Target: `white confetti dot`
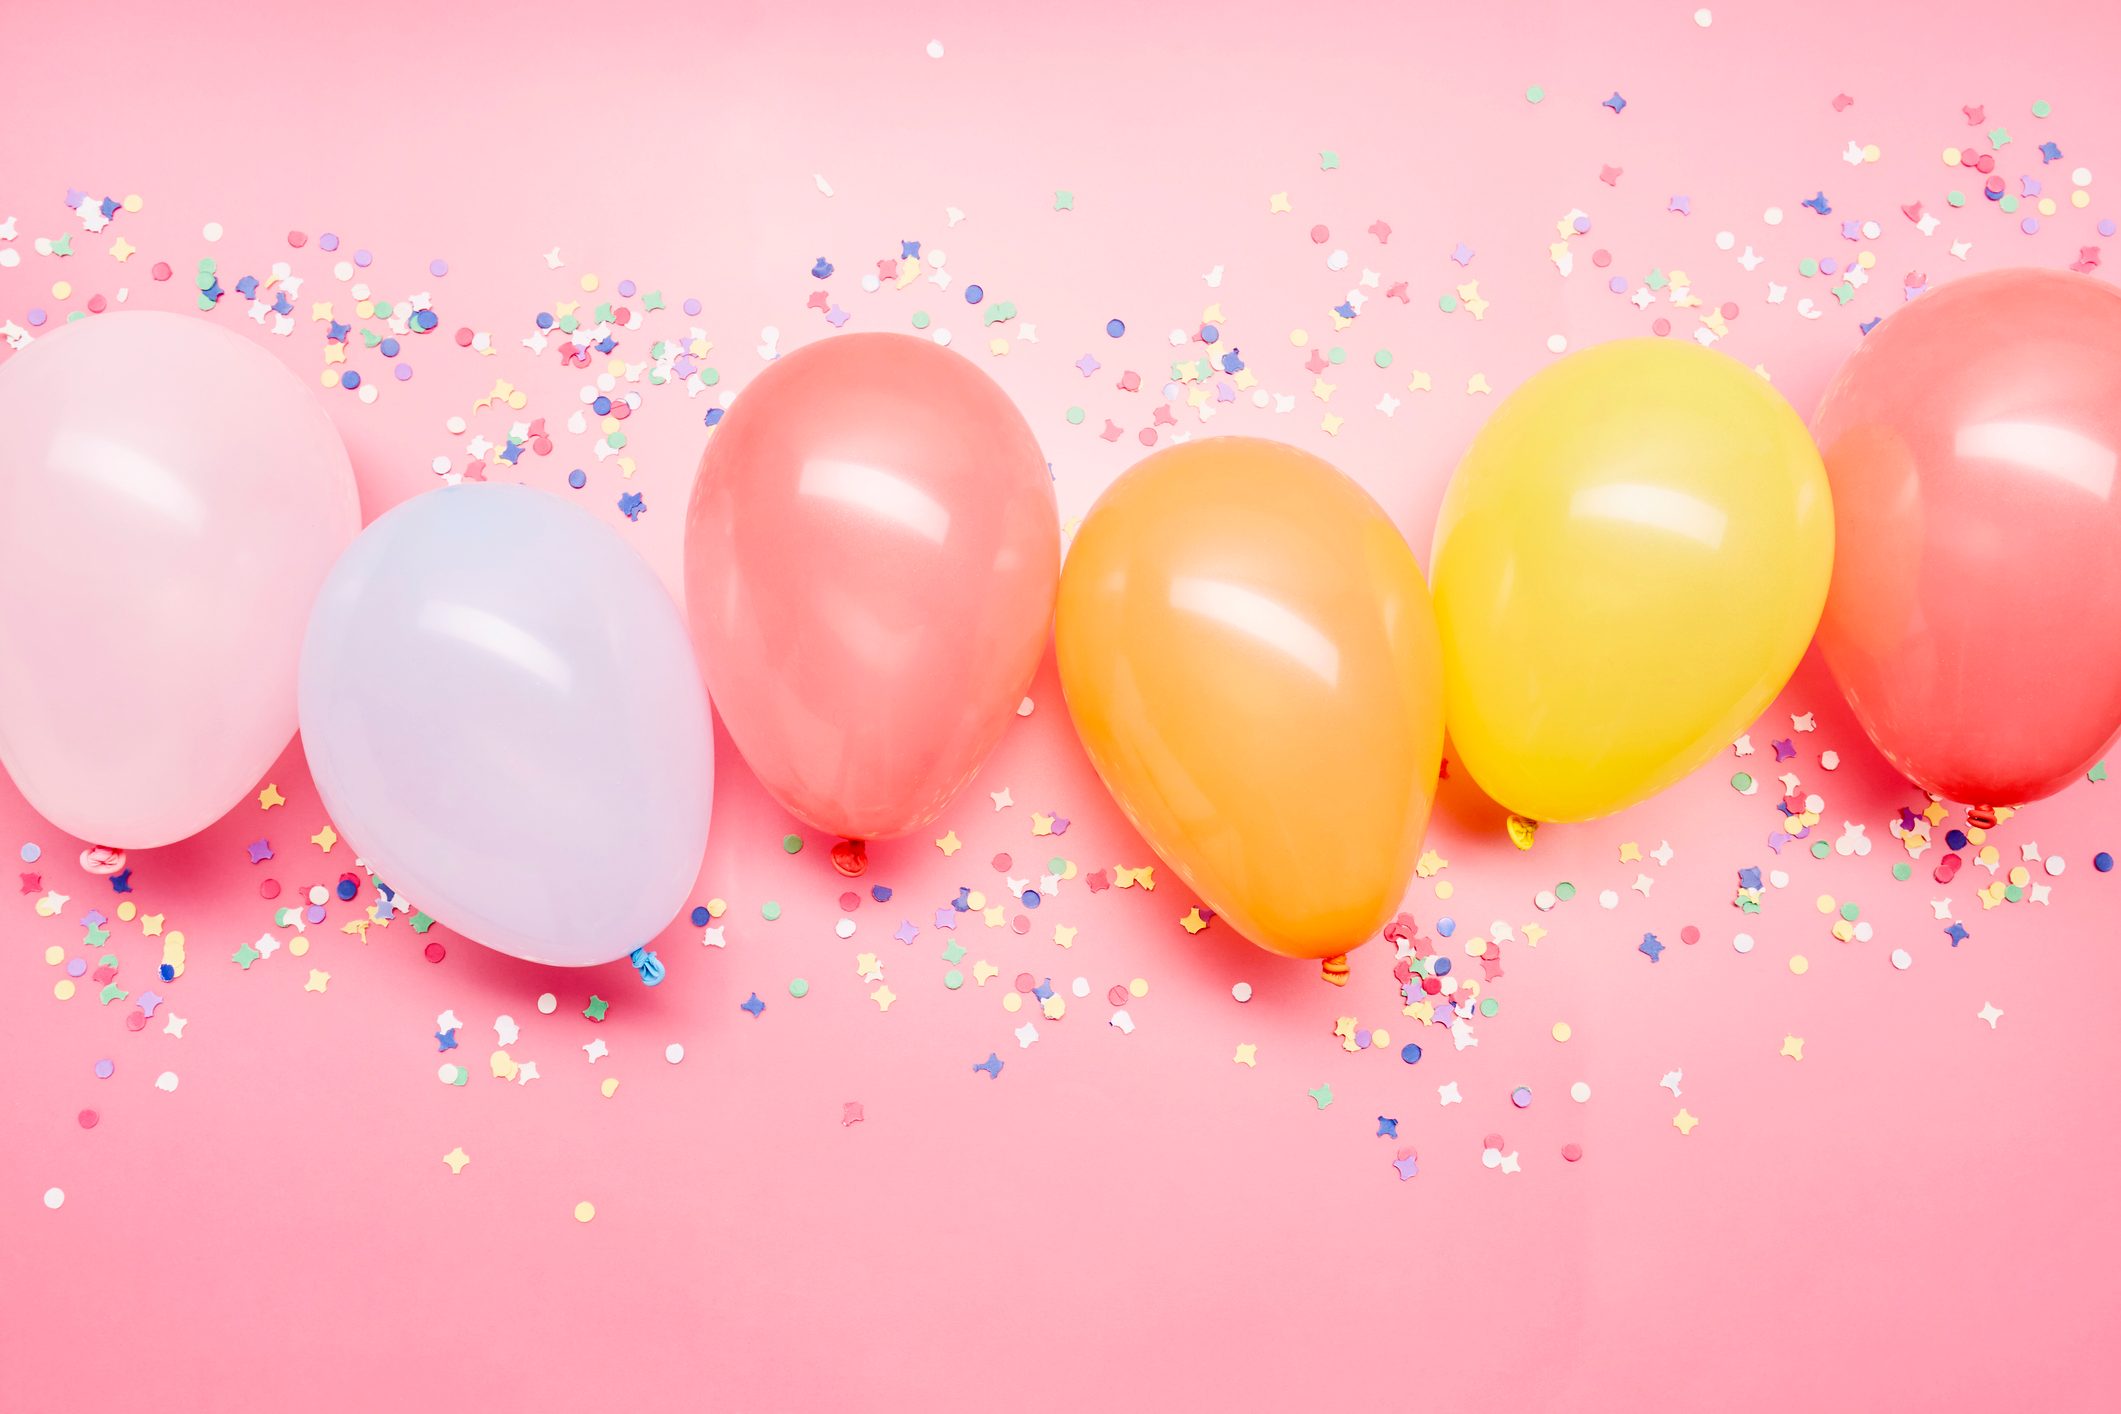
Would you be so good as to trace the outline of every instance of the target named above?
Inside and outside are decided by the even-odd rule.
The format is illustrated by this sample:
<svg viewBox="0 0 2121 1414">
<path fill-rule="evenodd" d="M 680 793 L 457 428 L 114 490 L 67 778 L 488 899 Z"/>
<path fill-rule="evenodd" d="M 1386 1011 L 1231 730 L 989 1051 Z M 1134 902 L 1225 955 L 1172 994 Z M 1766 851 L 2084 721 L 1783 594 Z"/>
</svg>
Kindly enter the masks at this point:
<svg viewBox="0 0 2121 1414">
<path fill-rule="evenodd" d="M 203 238 L 209 242 L 217 242 L 222 239 L 224 233 L 223 226 L 217 222 L 207 222 L 203 228 L 202 233 Z"/>
<path fill-rule="evenodd" d="M 1904 949 L 1895 949 L 1891 955 L 1891 963 L 1896 970 L 1906 970 L 1911 966 L 1912 958 L 1910 953 Z"/>
<path fill-rule="evenodd" d="M 856 925 L 853 919 L 848 917 L 843 917 L 835 923 L 835 932 L 839 938 L 844 939 L 852 936 L 856 929 Z"/>
<path fill-rule="evenodd" d="M 1741 954 L 1750 953 L 1754 946 L 1754 939 L 1748 934 L 1740 933 L 1733 938 L 1733 948 Z"/>
<path fill-rule="evenodd" d="M 2065 861 L 2060 855 L 2051 855 L 2044 861 L 2044 867 L 2049 876 L 2060 876 L 2065 870 Z"/>
<path fill-rule="evenodd" d="M 1535 897 L 1535 905 L 1541 912 L 1550 911 L 1557 906 L 1559 900 L 1556 894 L 1550 890 L 1541 890 Z"/>
<path fill-rule="evenodd" d="M 173 1092 L 178 1087 L 179 1081 L 178 1077 L 174 1072 L 166 1071 L 159 1075 L 155 1083 L 157 1089 L 166 1092 Z"/>
<path fill-rule="evenodd" d="M 930 40 L 926 47 L 926 53 L 931 59 L 938 60 L 944 57 L 945 50 L 940 40 Z"/>
<path fill-rule="evenodd" d="M 1873 926 L 1867 921 L 1857 923 L 1853 931 L 1854 939 L 1859 942 L 1869 942 L 1874 934 Z"/>
<path fill-rule="evenodd" d="M 1617 891 L 1609 889 L 1601 892 L 1599 896 L 1600 907 L 1607 909 L 1612 909 L 1618 906 L 1619 898 Z"/>
<path fill-rule="evenodd" d="M 314 905 L 324 905 L 330 897 L 330 890 L 320 884 L 311 887 L 308 893 L 309 902 Z"/>
<path fill-rule="evenodd" d="M 61 1207 L 65 1200 L 64 1190 L 55 1186 L 46 1190 L 43 1196 L 44 1205 L 49 1209 L 55 1210 Z"/>
<path fill-rule="evenodd" d="M 0 249 L 0 268 L 13 268 L 19 263 L 20 257 L 18 252 L 12 249 Z"/>
<path fill-rule="evenodd" d="M 542 1014 L 550 1015 L 556 1010 L 557 1000 L 554 994 L 547 992 L 539 996 L 536 1004 L 538 1011 Z"/>
<path fill-rule="evenodd" d="M 454 435 L 461 434 L 467 430 L 467 421 L 461 416 L 453 415 L 445 421 L 445 429 Z"/>
<path fill-rule="evenodd" d="M 1719 231 L 1715 238 L 1715 244 L 1719 250 L 1728 251 L 1735 245 L 1735 234 L 1729 231 Z"/>
<path fill-rule="evenodd" d="M 682 1043 L 672 1042 L 666 1046 L 664 1054 L 667 1062 L 674 1065 L 679 1063 L 684 1059 L 685 1051 Z"/>
<path fill-rule="evenodd" d="M 2090 169 L 2086 167 L 2079 167 L 2072 172 L 2072 182 L 2079 187 L 2084 187 L 2090 185 L 2092 181 L 2092 174 Z"/>
<path fill-rule="evenodd" d="M 444 1063 L 438 1069 L 438 1078 L 442 1083 L 452 1085 L 457 1084 L 457 1077 L 460 1067 L 454 1064 Z"/>
<path fill-rule="evenodd" d="M 1763 218 L 1767 225 L 1776 226 L 1782 222 L 1783 216 L 1782 208 L 1777 207 L 1769 207 L 1765 212 Z"/>
<path fill-rule="evenodd" d="M 1231 990 L 1234 999 L 1240 1003 L 1248 1002 L 1253 994 L 1253 989 L 1250 983 L 1241 981 L 1233 985 Z"/>
<path fill-rule="evenodd" d="M 1551 353 L 1558 354 L 1565 352 L 1568 346 L 1568 340 L 1564 334 L 1556 333 L 1549 336 L 1545 344 Z"/>
<path fill-rule="evenodd" d="M 1584 1103 L 1588 1101 L 1591 1095 L 1591 1088 L 1586 1082 L 1577 1081 L 1572 1086 L 1570 1091 L 1571 1097 L 1576 1103 Z"/>
<path fill-rule="evenodd" d="M 1090 983 L 1086 977 L 1078 976 L 1073 981 L 1071 985 L 1072 994 L 1078 998 L 1088 997 L 1090 990 Z"/>
<path fill-rule="evenodd" d="M 1693 15 L 1694 22 L 1698 27 L 1705 28 L 1710 27 L 1713 21 L 1712 12 L 1706 8 L 1696 9 Z"/>
<path fill-rule="evenodd" d="M 1017 716 L 1022 717 L 1029 717 L 1035 709 L 1035 704 L 1031 696 L 1025 696 L 1020 702 L 1017 709 Z"/>
<path fill-rule="evenodd" d="M 1837 752 L 1830 750 L 1822 753 L 1820 760 L 1821 768 L 1827 771 L 1837 770 L 1840 763 Z"/>
<path fill-rule="evenodd" d="M 1770 872 L 1769 882 L 1776 889 L 1786 888 L 1791 880 L 1787 872 L 1778 869 Z"/>
</svg>

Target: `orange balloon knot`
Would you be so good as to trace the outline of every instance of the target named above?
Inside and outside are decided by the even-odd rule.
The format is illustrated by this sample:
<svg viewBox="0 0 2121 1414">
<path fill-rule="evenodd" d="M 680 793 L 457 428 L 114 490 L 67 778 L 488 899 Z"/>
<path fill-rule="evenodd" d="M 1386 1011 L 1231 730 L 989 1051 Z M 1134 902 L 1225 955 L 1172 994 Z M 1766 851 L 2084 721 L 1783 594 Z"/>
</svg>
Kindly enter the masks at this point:
<svg viewBox="0 0 2121 1414">
<path fill-rule="evenodd" d="M 1338 987 L 1345 987 L 1349 979 L 1350 971 L 1346 954 L 1341 954 L 1321 959 L 1321 976 L 1324 981 Z"/>
<path fill-rule="evenodd" d="M 840 840 L 832 846 L 830 853 L 832 863 L 839 873 L 847 877 L 857 877 L 865 873 L 867 865 L 865 841 L 856 839 Z"/>
<path fill-rule="evenodd" d="M 1997 821 L 1997 813 L 1994 807 L 1984 805 L 1967 808 L 1966 818 L 1969 825 L 1975 828 L 1985 830 L 1995 828 Z"/>
</svg>

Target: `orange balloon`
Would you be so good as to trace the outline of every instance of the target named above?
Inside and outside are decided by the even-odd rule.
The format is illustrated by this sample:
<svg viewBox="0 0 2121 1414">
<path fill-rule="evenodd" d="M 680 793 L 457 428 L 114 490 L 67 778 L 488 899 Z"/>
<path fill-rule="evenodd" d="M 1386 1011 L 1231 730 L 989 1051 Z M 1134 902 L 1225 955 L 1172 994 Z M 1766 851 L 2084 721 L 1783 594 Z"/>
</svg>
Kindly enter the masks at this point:
<svg viewBox="0 0 2121 1414">
<path fill-rule="evenodd" d="M 1060 676 L 1075 726 L 1100 776 L 1142 836 L 1219 917 L 1262 948 L 1290 957 L 1325 957 L 1349 951 L 1376 934 L 1398 908 L 1416 863 L 1438 776 L 1443 730 L 1440 644 L 1427 589 L 1409 544 L 1378 504 L 1324 460 L 1259 438 L 1219 437 L 1162 450 L 1137 464 L 1104 493 L 1085 518 L 1063 566 L 1056 631 Z"/>
</svg>

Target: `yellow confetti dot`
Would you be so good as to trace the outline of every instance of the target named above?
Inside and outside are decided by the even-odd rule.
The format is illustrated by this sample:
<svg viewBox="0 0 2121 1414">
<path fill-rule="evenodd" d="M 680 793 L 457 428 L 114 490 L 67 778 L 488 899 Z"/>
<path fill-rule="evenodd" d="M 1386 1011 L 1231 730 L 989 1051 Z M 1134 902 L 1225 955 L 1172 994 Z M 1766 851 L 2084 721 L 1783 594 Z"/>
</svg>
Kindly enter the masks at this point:
<svg viewBox="0 0 2121 1414">
<path fill-rule="evenodd" d="M 610 1099 L 617 1091 L 621 1082 L 616 1076 L 604 1078 L 600 1087 L 602 1096 Z"/>
<path fill-rule="evenodd" d="M 65 954 L 64 949 L 56 944 L 48 947 L 45 953 L 45 960 L 48 965 L 57 965 L 64 960 Z"/>
<path fill-rule="evenodd" d="M 596 1214 L 596 1209 L 591 1202 L 584 1200 L 576 1204 L 573 1211 L 574 1218 L 579 1223 L 587 1223 L 593 1220 Z M 593 287 L 593 277 L 585 277 L 585 287 Z"/>
<path fill-rule="evenodd" d="M 716 896 L 708 902 L 707 908 L 711 917 L 718 918 L 722 916 L 727 908 L 726 901 Z"/>
<path fill-rule="evenodd" d="M 973 911 L 984 910 L 987 905 L 983 891 L 973 890 L 967 896 L 968 909 Z"/>
<path fill-rule="evenodd" d="M 586 292 L 593 292 L 599 288 L 599 278 L 594 273 L 586 273 L 580 277 L 580 288 Z"/>
<path fill-rule="evenodd" d="M 1955 147 L 1948 147 L 1942 151 L 1942 160 L 1945 166 L 1955 167 L 1960 165 L 1961 157 L 1961 150 Z"/>
<path fill-rule="evenodd" d="M 291 956 L 300 957 L 305 956 L 309 950 L 309 942 L 306 937 L 297 936 L 288 943 L 288 950 Z"/>
<path fill-rule="evenodd" d="M 76 988 L 72 979 L 62 978 L 56 984 L 54 988 L 54 994 L 57 999 L 63 1002 L 71 999 L 75 994 Z"/>
<path fill-rule="evenodd" d="M 68 298 L 72 292 L 71 282 L 59 281 L 53 284 L 51 288 L 52 296 L 56 299 L 63 300 Z"/>
<path fill-rule="evenodd" d="M 121 202 L 123 209 L 129 213 L 138 213 L 144 206 L 142 197 L 137 194 L 128 194 Z"/>
<path fill-rule="evenodd" d="M 1556 1042 L 1567 1042 L 1573 1034 L 1571 1025 L 1564 1021 L 1558 1021 L 1551 1027 L 1551 1034 Z"/>
<path fill-rule="evenodd" d="M 138 913 L 137 907 L 132 901 L 125 901 L 120 904 L 116 910 L 117 916 L 120 920 L 129 922 L 135 919 Z"/>
<path fill-rule="evenodd" d="M 1874 163 L 1880 161 L 1882 157 L 1882 150 L 1878 144 L 1867 144 L 1862 151 L 1865 162 Z"/>
<path fill-rule="evenodd" d="M 1483 938 L 1475 937 L 1466 944 L 1465 949 L 1468 955 L 1477 958 L 1485 956 L 1489 946 L 1488 941 Z"/>
<path fill-rule="evenodd" d="M 1138 999 L 1146 996 L 1149 989 L 1149 984 L 1145 979 L 1137 977 L 1128 984 L 1128 990 L 1131 996 Z"/>
<path fill-rule="evenodd" d="M 1795 955 L 1789 960 L 1788 967 L 1793 974 L 1802 975 L 1808 971 L 1808 960 L 1802 955 Z"/>
<path fill-rule="evenodd" d="M 2076 208 L 2081 209 L 2089 205 L 2090 201 L 2090 195 L 2088 191 L 2081 189 L 2073 190 L 2070 196 L 2072 206 Z"/>
<path fill-rule="evenodd" d="M 2042 216 L 2052 216 L 2057 209 L 2056 204 L 2052 198 L 2042 197 L 2038 203 L 2038 210 Z"/>
<path fill-rule="evenodd" d="M 1293 346 L 1302 347 L 1308 344 L 1309 338 L 1307 331 L 1300 329 L 1292 329 L 1289 335 L 1289 341 Z"/>
<path fill-rule="evenodd" d="M 1448 880 L 1439 880 L 1434 886 L 1434 895 L 1440 900 L 1447 900 L 1452 897 L 1455 890 L 1454 884 Z"/>
<path fill-rule="evenodd" d="M 1020 1009 L 1022 1004 L 1020 994 L 1011 992 L 1005 994 L 1002 1002 L 1005 1012 L 1014 1013 Z"/>
<path fill-rule="evenodd" d="M 1817 910 L 1823 914 L 1834 912 L 1838 906 L 1837 901 L 1830 895 L 1823 894 L 1817 897 L 1816 904 Z"/>
</svg>

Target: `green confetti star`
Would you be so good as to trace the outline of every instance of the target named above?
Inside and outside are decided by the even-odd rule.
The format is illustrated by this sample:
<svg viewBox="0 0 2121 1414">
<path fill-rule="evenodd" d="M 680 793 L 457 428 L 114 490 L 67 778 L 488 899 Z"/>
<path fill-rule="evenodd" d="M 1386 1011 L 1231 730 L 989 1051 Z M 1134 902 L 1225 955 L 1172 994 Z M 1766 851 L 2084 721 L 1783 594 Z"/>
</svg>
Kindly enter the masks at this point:
<svg viewBox="0 0 2121 1414">
<path fill-rule="evenodd" d="M 235 951 L 231 960 L 244 970 L 249 970 L 253 963 L 261 958 L 262 954 L 254 949 L 246 942 Z"/>
<path fill-rule="evenodd" d="M 1340 165 L 1340 159 L 1336 152 L 1328 150 L 1320 152 L 1320 160 L 1321 170 L 1328 171 L 1338 169 Z"/>
<path fill-rule="evenodd" d="M 655 310 L 667 308 L 665 299 L 661 291 L 648 291 L 643 297 L 643 310 Z"/>
<path fill-rule="evenodd" d="M 1056 190 L 1054 198 L 1054 210 L 1059 211 L 1073 210 L 1074 206 L 1074 195 L 1072 191 L 1066 190 Z"/>
<path fill-rule="evenodd" d="M 1316 1103 L 1317 1109 L 1322 1111 L 1333 1103 L 1333 1094 L 1329 1083 L 1306 1092 Z"/>
<path fill-rule="evenodd" d="M 422 911 L 415 914 L 410 921 L 410 926 L 415 933 L 424 934 L 432 927 L 435 921 L 431 916 Z"/>
<path fill-rule="evenodd" d="M 609 1003 L 600 997 L 593 994 L 582 1014 L 588 1019 L 599 1022 L 605 1019 Z"/>
</svg>

